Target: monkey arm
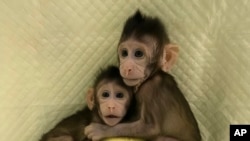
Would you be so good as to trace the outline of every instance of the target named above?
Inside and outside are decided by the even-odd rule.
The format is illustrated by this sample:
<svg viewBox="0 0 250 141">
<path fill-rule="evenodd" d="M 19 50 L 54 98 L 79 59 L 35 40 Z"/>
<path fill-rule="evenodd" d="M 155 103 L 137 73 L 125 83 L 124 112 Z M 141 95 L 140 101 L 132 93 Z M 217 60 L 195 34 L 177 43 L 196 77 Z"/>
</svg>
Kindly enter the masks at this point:
<svg viewBox="0 0 250 141">
<path fill-rule="evenodd" d="M 70 141 L 77 140 L 77 141 L 82 139 L 85 138 L 84 133 L 83 135 L 81 131 L 90 123 L 91 116 L 90 115 L 91 111 L 86 107 L 85 108 L 70 116 L 66 118 L 61 121 L 51 130 L 44 134 L 40 140 L 41 141 L 63 141 L 61 140 Z"/>
<path fill-rule="evenodd" d="M 128 123 L 121 123 L 111 127 L 102 124 L 96 123 L 92 123 L 88 126 L 85 129 L 85 133 L 87 137 L 93 140 L 99 140 L 103 138 L 112 137 L 129 137 L 146 138 L 150 138 L 158 133 L 159 133 L 159 129 L 154 127 L 154 125 L 152 124 L 147 124 L 142 120 L 141 119 L 139 120 L 134 122 Z"/>
<path fill-rule="evenodd" d="M 42 141 L 47 141 L 52 140 L 58 138 L 64 137 L 68 136 L 66 137 L 71 137 L 69 131 L 67 129 L 61 128 L 56 128 L 52 130 L 44 135 L 43 135 L 42 139 L 39 140 Z"/>
<path fill-rule="evenodd" d="M 140 118 L 137 121 L 124 123 L 120 123 L 116 125 L 111 127 L 109 126 L 95 123 L 91 123 L 90 125 L 85 128 L 85 133 L 87 137 L 93 140 L 97 140 L 108 137 L 116 137 L 120 136 L 125 137 L 137 137 L 146 139 L 150 139 L 155 137 L 159 135 L 161 133 L 159 124 L 157 123 L 161 122 L 157 120 L 161 114 L 155 114 L 155 112 L 159 113 L 163 112 L 160 110 L 159 112 L 158 100 L 159 96 L 156 100 L 156 98 L 153 98 L 155 93 L 154 90 L 155 90 L 153 86 L 158 84 L 152 83 L 150 82 L 143 85 L 144 86 L 140 88 L 140 91 L 136 94 L 136 98 L 138 102 L 139 112 L 138 114 Z"/>
</svg>

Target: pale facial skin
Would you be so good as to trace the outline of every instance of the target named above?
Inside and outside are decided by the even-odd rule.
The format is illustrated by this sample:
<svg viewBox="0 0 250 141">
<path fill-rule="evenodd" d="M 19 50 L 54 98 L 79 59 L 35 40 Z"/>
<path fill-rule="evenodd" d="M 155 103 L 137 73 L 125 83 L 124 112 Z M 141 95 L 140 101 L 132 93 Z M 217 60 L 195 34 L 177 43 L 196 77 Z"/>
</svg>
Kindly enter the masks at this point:
<svg viewBox="0 0 250 141">
<path fill-rule="evenodd" d="M 144 80 L 147 76 L 145 71 L 150 60 L 149 59 L 152 53 L 152 52 L 149 46 L 151 46 L 145 42 L 139 42 L 132 38 L 122 43 L 121 43 L 118 49 L 119 58 L 120 62 L 120 73 L 123 78 L 124 83 L 129 86 L 134 86 L 138 84 Z"/>
<path fill-rule="evenodd" d="M 157 67 L 163 71 L 168 72 L 172 67 L 178 55 L 178 47 L 174 45 L 170 44 L 164 45 L 162 55 L 158 57 L 154 58 L 153 57 L 155 54 L 157 43 L 154 39 L 148 36 L 144 36 L 142 40 L 139 41 L 133 38 L 133 37 L 125 41 L 120 43 L 118 47 L 119 67 L 120 73 L 123 78 L 124 83 L 129 86 L 133 86 L 135 88 L 134 91 L 135 92 L 139 89 L 140 85 L 150 76 L 151 72 L 150 64 L 155 63 L 153 62 L 159 63 Z M 129 130 L 132 129 L 135 131 L 138 130 L 143 134 L 144 130 L 140 127 L 146 128 L 148 132 L 143 135 L 151 134 L 155 134 L 155 132 L 159 132 L 158 128 L 154 128 L 150 129 L 146 127 L 150 125 L 145 123 L 143 117 L 137 121 L 129 123 L 124 123 L 118 124 L 112 127 L 112 128 L 108 126 L 96 123 L 92 123 L 85 128 L 85 133 L 90 139 L 95 140 L 99 140 L 106 137 L 110 137 L 119 135 L 123 136 L 128 134 L 136 137 L 138 135 L 133 132 L 132 134 Z M 163 138 L 159 137 L 156 141 L 160 140 L 177 141 L 177 140 L 170 137 Z M 147 95 L 147 91 L 143 92 Z M 152 60 L 154 59 L 161 59 L 159 60 Z M 146 87 L 148 85 L 143 85 Z"/>
<path fill-rule="evenodd" d="M 150 73 L 147 67 L 149 66 L 146 66 L 150 64 L 154 61 L 159 61 L 157 60 L 152 60 L 152 55 L 156 54 L 154 52 L 157 45 L 157 43 L 155 39 L 149 36 L 145 35 L 142 39 L 143 40 L 138 41 L 137 39 L 131 38 L 121 43 L 118 48 L 118 52 L 120 65 L 119 67 L 120 73 L 126 85 L 131 86 L 137 86 L 141 84 L 148 77 L 151 72 Z M 164 46 L 164 51 L 162 52 L 163 56 L 161 56 L 159 67 L 163 70 L 161 71 L 167 72 L 172 68 L 173 64 L 175 64 L 178 54 L 179 51 L 178 46 L 172 44 L 168 44 Z"/>
<path fill-rule="evenodd" d="M 130 98 L 128 91 L 122 87 L 118 85 L 114 82 L 110 83 L 105 83 L 103 82 L 97 90 L 98 89 L 97 93 L 97 97 L 100 108 L 99 114 L 100 116 L 107 125 L 112 126 L 113 126 L 117 124 L 122 120 L 125 115 L 126 114 Z"/>
</svg>

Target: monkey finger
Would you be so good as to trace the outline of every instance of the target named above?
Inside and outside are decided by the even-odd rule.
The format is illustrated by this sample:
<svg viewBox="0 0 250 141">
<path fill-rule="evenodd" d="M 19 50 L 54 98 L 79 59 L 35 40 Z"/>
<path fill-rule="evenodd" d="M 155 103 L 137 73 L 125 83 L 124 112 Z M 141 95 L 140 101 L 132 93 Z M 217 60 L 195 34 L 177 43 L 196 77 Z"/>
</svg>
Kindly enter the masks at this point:
<svg viewBox="0 0 250 141">
<path fill-rule="evenodd" d="M 91 129 L 88 125 L 86 128 L 85 126 L 84 133 L 87 137 L 91 132 Z"/>
<path fill-rule="evenodd" d="M 93 138 L 92 141 L 99 141 L 99 139 L 97 139 Z"/>
<path fill-rule="evenodd" d="M 102 137 L 101 137 L 97 134 L 92 133 L 94 134 L 91 133 L 88 138 L 92 140 L 93 141 L 97 141 L 101 140 Z"/>
<path fill-rule="evenodd" d="M 94 137 L 93 133 L 89 133 L 87 136 L 87 138 L 93 140 L 93 135 Z"/>
<path fill-rule="evenodd" d="M 92 138 L 94 133 L 92 132 L 87 132 L 89 133 L 85 134 L 90 140 Z"/>
<path fill-rule="evenodd" d="M 101 136 L 95 135 L 91 138 L 92 140 L 93 141 L 99 141 L 103 138 Z"/>
<path fill-rule="evenodd" d="M 94 127 L 93 124 L 95 123 L 92 123 L 84 128 L 84 133 L 87 134 L 92 131 L 93 131 Z"/>
</svg>

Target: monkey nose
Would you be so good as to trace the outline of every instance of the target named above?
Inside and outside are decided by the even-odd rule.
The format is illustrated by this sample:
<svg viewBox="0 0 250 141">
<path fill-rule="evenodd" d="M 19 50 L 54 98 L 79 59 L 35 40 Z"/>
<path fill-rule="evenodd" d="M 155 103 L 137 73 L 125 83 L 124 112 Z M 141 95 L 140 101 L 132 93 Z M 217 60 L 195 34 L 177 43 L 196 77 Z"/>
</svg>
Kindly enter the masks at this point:
<svg viewBox="0 0 250 141">
<path fill-rule="evenodd" d="M 126 69 L 126 73 L 125 71 L 126 76 L 130 75 L 128 74 L 131 73 L 132 70 L 133 69 L 130 68 Z"/>
<path fill-rule="evenodd" d="M 113 112 L 115 108 L 114 106 L 110 106 L 107 108 L 111 111 L 109 112 Z"/>
<path fill-rule="evenodd" d="M 116 107 L 112 106 L 108 106 L 109 109 L 114 109 Z"/>
</svg>

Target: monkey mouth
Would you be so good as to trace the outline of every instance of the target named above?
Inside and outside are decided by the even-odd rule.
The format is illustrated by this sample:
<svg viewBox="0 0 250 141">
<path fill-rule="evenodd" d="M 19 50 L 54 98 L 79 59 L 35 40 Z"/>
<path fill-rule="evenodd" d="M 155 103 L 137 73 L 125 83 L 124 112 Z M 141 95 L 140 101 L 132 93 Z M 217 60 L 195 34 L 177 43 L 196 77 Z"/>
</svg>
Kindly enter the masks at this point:
<svg viewBox="0 0 250 141">
<path fill-rule="evenodd" d="M 111 114 L 106 116 L 105 115 L 104 119 L 103 119 L 106 124 L 110 126 L 113 126 L 119 123 L 122 119 L 120 116 L 116 116 L 116 115 Z"/>
<path fill-rule="evenodd" d="M 124 78 L 124 80 L 131 81 L 135 81 L 139 79 L 134 79 Z"/>
<path fill-rule="evenodd" d="M 137 85 L 140 81 L 140 79 L 129 79 L 123 78 L 124 83 L 129 86 L 133 86 Z"/>
<path fill-rule="evenodd" d="M 109 115 L 105 117 L 109 118 L 120 118 L 118 116 L 112 115 Z"/>
</svg>

